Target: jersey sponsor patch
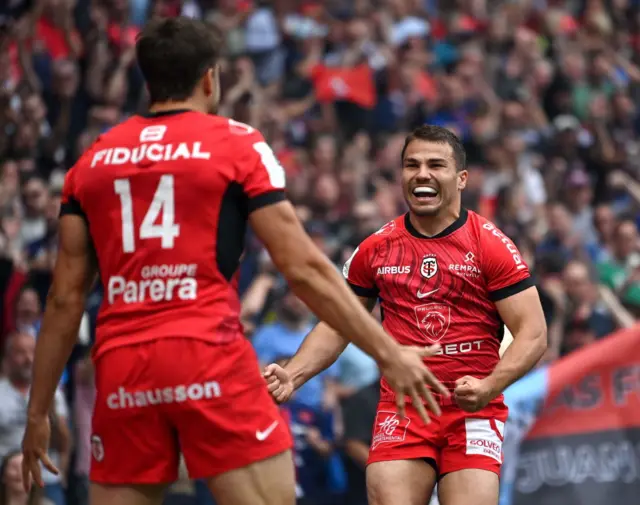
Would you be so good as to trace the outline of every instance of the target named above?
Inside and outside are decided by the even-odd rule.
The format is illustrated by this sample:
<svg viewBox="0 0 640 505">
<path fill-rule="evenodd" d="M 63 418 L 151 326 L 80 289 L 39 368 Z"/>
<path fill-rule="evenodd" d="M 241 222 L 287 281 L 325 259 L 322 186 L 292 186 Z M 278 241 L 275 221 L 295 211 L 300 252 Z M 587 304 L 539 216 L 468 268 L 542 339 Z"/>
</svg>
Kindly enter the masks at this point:
<svg viewBox="0 0 640 505">
<path fill-rule="evenodd" d="M 498 420 L 487 419 L 465 418 L 466 455 L 482 455 L 490 457 L 500 463 L 502 462 L 502 445 L 503 439 L 504 423 Z"/>
<path fill-rule="evenodd" d="M 421 332 L 432 342 L 439 342 L 446 334 L 449 328 L 451 316 L 451 311 L 450 306 L 442 303 L 430 303 L 414 307 L 417 324 Z"/>
<path fill-rule="evenodd" d="M 371 450 L 375 450 L 376 447 L 383 443 L 395 443 L 404 441 L 406 437 L 407 429 L 411 421 L 407 416 L 403 420 L 396 412 L 390 411 L 377 411 L 374 427 L 374 432 L 371 446 Z"/>
</svg>

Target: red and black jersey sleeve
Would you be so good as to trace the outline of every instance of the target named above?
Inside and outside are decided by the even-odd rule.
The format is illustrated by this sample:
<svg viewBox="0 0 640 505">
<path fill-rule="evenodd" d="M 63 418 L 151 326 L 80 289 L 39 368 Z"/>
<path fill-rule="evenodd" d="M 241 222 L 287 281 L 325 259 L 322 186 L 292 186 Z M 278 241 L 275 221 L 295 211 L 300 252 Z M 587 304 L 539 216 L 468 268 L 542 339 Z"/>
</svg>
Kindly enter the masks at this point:
<svg viewBox="0 0 640 505">
<path fill-rule="evenodd" d="M 76 193 L 76 181 L 77 165 L 75 165 L 66 174 L 62 191 L 61 199 L 60 216 L 71 214 L 79 215 L 83 217 L 86 217 Z"/>
<path fill-rule="evenodd" d="M 379 293 L 378 289 L 375 283 L 375 278 L 373 269 L 371 265 L 371 251 L 366 239 L 354 252 L 344 265 L 343 270 L 343 274 L 348 283 L 356 295 L 369 298 L 377 298 Z"/>
<path fill-rule="evenodd" d="M 274 153 L 263 137 L 257 130 L 252 129 L 250 133 L 242 136 L 241 148 L 243 153 L 242 160 L 238 168 L 238 180 L 249 200 L 249 213 L 260 208 L 286 199 L 285 190 L 286 182 L 284 169 L 279 162 Z"/>
<path fill-rule="evenodd" d="M 482 260 L 482 266 L 491 300 L 495 302 L 512 296 L 534 285 L 528 266 L 524 261 L 520 252 L 512 241 L 491 223 L 485 222 L 479 231 Z"/>
</svg>

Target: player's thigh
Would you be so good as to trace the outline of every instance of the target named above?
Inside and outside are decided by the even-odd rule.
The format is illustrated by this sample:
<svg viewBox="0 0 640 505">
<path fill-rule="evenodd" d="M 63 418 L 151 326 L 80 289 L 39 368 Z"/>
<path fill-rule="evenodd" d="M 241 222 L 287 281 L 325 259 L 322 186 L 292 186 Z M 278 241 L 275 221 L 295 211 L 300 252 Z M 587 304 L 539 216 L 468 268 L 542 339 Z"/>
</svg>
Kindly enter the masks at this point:
<svg viewBox="0 0 640 505">
<path fill-rule="evenodd" d="M 91 450 L 92 455 L 90 477 L 92 483 L 121 486 L 166 484 L 174 481 L 177 477 L 179 458 L 179 447 L 174 429 L 157 401 L 158 391 L 152 362 L 154 358 L 153 343 L 109 350 L 96 361 L 96 399 L 92 421 Z"/>
<path fill-rule="evenodd" d="M 422 459 L 382 461 L 369 464 L 366 470 L 367 493 L 369 505 L 426 505 L 433 491 L 436 481 L 437 475 L 433 465 Z"/>
<path fill-rule="evenodd" d="M 248 341 L 244 340 L 223 346 L 212 346 L 206 343 L 195 342 L 190 346 L 197 351 L 195 360 L 187 360 L 188 368 L 181 380 L 181 384 L 188 384 L 187 391 L 188 400 L 171 406 L 171 420 L 178 434 L 181 449 L 191 478 L 210 478 L 272 458 L 291 449 L 292 439 L 288 427 L 267 390 L 255 353 Z M 206 391 L 214 391 L 214 395 L 207 395 Z"/>
<path fill-rule="evenodd" d="M 162 504 L 165 491 L 167 487 L 165 484 L 155 485 L 137 485 L 129 486 L 107 485 L 91 483 L 89 490 L 89 505 L 158 505 Z"/>
<path fill-rule="evenodd" d="M 296 501 L 295 490 L 295 471 L 292 456 L 290 450 L 277 455 L 219 475 L 208 479 L 208 485 L 214 497 L 217 505 L 295 505 Z"/>
<path fill-rule="evenodd" d="M 488 470 L 478 469 L 465 469 L 445 474 L 438 483 L 438 493 L 440 505 L 466 505 L 471 504 L 478 505 L 497 505 L 499 498 L 499 476 L 494 472 Z"/>
</svg>

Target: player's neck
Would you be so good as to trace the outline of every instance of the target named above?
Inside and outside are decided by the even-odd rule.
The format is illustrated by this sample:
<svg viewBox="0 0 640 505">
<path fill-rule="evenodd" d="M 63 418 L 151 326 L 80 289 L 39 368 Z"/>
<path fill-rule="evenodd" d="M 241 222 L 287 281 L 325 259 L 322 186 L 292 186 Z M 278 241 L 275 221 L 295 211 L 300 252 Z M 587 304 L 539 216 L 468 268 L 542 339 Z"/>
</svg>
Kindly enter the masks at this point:
<svg viewBox="0 0 640 505">
<path fill-rule="evenodd" d="M 201 105 L 191 98 L 183 101 L 178 101 L 158 102 L 154 103 L 149 106 L 149 112 L 153 114 L 169 112 L 177 110 L 191 110 L 205 113 L 209 112 L 206 107 Z"/>
<path fill-rule="evenodd" d="M 441 233 L 454 223 L 460 216 L 462 210 L 459 206 L 457 209 L 447 209 L 434 216 L 419 216 L 411 212 L 409 214 L 409 218 L 411 223 L 417 232 L 427 237 L 433 237 Z"/>
</svg>

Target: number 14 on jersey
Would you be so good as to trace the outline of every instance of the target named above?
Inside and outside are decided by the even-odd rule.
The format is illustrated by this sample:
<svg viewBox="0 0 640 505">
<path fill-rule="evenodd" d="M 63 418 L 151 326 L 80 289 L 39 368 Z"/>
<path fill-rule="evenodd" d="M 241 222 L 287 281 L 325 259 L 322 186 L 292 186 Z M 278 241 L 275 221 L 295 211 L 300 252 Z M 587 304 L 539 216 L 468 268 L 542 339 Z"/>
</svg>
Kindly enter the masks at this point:
<svg viewBox="0 0 640 505">
<path fill-rule="evenodd" d="M 161 177 L 150 205 L 139 229 L 138 236 L 140 240 L 157 238 L 161 240 L 161 246 L 164 250 L 173 248 L 175 239 L 180 233 L 180 226 L 175 223 L 175 205 L 174 176 L 166 174 Z M 122 238 L 123 252 L 128 253 L 134 252 L 136 247 L 133 213 L 133 202 L 130 182 L 128 178 L 114 180 L 114 189 L 120 198 L 122 226 Z M 161 223 L 156 225 L 161 212 L 162 214 Z"/>
</svg>

